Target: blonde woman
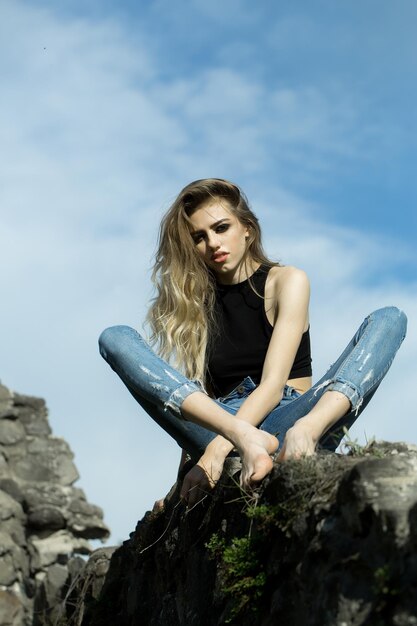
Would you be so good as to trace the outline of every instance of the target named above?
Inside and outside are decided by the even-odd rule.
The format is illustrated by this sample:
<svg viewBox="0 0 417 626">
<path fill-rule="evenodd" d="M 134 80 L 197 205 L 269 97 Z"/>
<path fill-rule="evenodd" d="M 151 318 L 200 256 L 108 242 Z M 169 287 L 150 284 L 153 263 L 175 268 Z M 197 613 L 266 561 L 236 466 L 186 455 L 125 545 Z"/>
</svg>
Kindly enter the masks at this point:
<svg viewBox="0 0 417 626">
<path fill-rule="evenodd" d="M 406 315 L 395 307 L 380 308 L 366 318 L 346 348 L 322 379 L 312 386 L 309 328 L 309 281 L 303 270 L 272 262 L 263 251 L 259 224 L 242 191 L 233 183 L 220 179 L 202 179 L 189 184 L 182 190 L 162 221 L 153 275 L 157 294 L 147 314 L 152 333 L 149 345 L 132 327 L 118 326 L 105 329 L 99 340 L 101 354 L 120 377 L 139 404 L 181 447 L 195 463 L 182 481 L 181 496 L 190 507 L 220 479 L 226 457 L 235 449 L 242 459 L 241 484 L 246 488 L 260 481 L 272 470 L 275 451 L 279 461 L 313 454 L 318 447 L 335 451 L 343 435 L 344 427 L 349 428 L 367 404 L 387 371 L 406 333 Z"/>
</svg>

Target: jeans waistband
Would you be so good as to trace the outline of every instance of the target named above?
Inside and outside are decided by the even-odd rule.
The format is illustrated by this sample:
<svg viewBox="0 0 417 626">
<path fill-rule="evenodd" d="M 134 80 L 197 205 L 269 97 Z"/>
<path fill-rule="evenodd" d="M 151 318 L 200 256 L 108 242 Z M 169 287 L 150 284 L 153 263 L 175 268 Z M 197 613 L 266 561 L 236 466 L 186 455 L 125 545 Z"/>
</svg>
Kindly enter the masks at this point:
<svg viewBox="0 0 417 626">
<path fill-rule="evenodd" d="M 226 396 L 218 398 L 219 401 L 223 402 L 228 400 L 232 400 L 247 395 L 254 390 L 258 385 L 253 381 L 251 377 L 247 376 L 230 392 Z"/>
<path fill-rule="evenodd" d="M 223 402 L 240 398 L 244 396 L 248 396 L 253 390 L 257 388 L 258 384 L 256 384 L 250 376 L 246 376 L 230 393 L 223 397 L 217 398 L 218 401 Z M 283 393 L 283 397 L 292 397 L 294 390 L 292 386 L 285 385 Z"/>
</svg>

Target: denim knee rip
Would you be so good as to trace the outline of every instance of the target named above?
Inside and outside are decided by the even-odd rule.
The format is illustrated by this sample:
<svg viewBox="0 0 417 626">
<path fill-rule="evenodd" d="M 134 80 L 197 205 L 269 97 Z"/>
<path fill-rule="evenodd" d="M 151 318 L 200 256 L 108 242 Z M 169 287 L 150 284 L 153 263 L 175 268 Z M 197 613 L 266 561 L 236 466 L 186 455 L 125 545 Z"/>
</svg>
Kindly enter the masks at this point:
<svg viewBox="0 0 417 626">
<path fill-rule="evenodd" d="M 203 391 L 201 384 L 197 381 L 193 381 L 189 382 L 185 382 L 173 391 L 168 399 L 164 404 L 164 411 L 172 410 L 175 414 L 182 418 L 183 418 L 180 407 L 185 399 L 191 394 L 197 391 Z"/>
<path fill-rule="evenodd" d="M 347 397 L 351 404 L 351 407 L 350 411 L 355 411 L 356 416 L 363 402 L 363 398 L 358 388 L 353 384 L 342 379 L 342 378 L 327 379 L 317 387 L 314 392 L 315 397 L 319 391 L 323 389 L 326 391 L 338 391 Z"/>
</svg>

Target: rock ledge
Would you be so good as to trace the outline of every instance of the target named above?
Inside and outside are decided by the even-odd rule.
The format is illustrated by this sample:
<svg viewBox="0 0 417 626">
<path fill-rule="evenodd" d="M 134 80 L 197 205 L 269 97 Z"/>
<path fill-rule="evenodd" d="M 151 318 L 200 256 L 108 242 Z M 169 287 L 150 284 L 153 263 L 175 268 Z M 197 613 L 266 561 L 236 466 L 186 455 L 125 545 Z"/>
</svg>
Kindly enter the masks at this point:
<svg viewBox="0 0 417 626">
<path fill-rule="evenodd" d="M 201 504 L 187 512 L 175 493 L 161 514 L 148 513 L 125 543 L 112 554 L 100 552 L 91 560 L 74 591 L 75 610 L 68 606 L 67 623 L 76 626 L 135 626 L 142 623 L 151 626 L 217 626 L 223 624 L 269 626 L 280 624 L 295 626 L 417 626 L 417 447 L 405 444 L 377 443 L 363 449 L 355 448 L 353 455 L 342 456 L 329 454 L 276 466 L 255 497 L 240 492 L 235 479 L 225 473 L 220 484 Z"/>
</svg>

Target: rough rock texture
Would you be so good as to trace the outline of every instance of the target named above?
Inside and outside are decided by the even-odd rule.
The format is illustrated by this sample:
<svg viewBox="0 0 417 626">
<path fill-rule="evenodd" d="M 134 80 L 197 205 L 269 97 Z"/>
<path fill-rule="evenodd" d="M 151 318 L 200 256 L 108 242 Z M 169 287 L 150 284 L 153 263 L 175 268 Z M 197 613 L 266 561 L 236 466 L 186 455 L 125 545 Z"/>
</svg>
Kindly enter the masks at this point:
<svg viewBox="0 0 417 626">
<path fill-rule="evenodd" d="M 265 480 L 258 496 L 242 494 L 230 474 L 201 504 L 187 512 L 175 494 L 161 514 L 148 513 L 126 543 L 111 555 L 99 551 L 88 565 L 73 594 L 78 608 L 67 607 L 67 624 L 99 626 L 131 626 L 141 624 L 153 626 L 215 626 L 228 623 L 271 626 L 278 624 L 297 626 L 417 626 L 417 446 L 379 443 L 348 456 L 324 455 L 276 466 L 271 476 Z"/>
<path fill-rule="evenodd" d="M 73 461 L 73 455 L 65 440 L 52 436 L 43 399 L 16 394 L 0 384 L 0 626 L 13 626 L 57 624 L 62 613 L 63 601 L 84 565 L 84 560 L 74 554 L 90 554 L 92 550 L 88 539 L 105 539 L 110 534 L 104 523 L 101 509 L 87 502 L 85 495 L 81 489 L 71 486 L 79 476 Z"/>
</svg>

